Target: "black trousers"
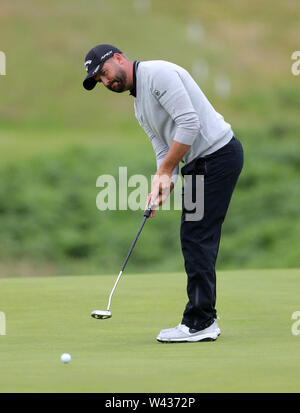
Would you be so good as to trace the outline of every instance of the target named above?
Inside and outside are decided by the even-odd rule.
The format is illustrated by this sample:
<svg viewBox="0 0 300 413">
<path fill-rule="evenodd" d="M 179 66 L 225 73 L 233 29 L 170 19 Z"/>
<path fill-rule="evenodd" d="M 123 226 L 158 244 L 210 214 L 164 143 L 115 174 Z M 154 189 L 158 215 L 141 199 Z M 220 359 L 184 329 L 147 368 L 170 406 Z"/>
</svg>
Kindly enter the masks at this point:
<svg viewBox="0 0 300 413">
<path fill-rule="evenodd" d="M 188 204 L 184 200 L 185 192 L 183 187 L 183 203 L 180 234 L 182 249 L 187 277 L 187 292 L 189 300 L 183 314 L 182 323 L 191 328 L 199 330 L 207 327 L 212 324 L 217 316 L 215 307 L 216 301 L 216 274 L 215 269 L 221 235 L 221 230 L 235 186 L 243 166 L 243 149 L 239 140 L 233 137 L 229 143 L 217 151 L 209 155 L 195 160 L 184 166 L 181 171 L 183 176 L 192 175 L 192 195 L 195 200 L 195 191 L 199 190 L 199 181 L 195 179 L 197 175 L 204 175 L 204 213 L 202 219 L 194 221 L 185 219 L 192 212 L 184 208 Z"/>
</svg>

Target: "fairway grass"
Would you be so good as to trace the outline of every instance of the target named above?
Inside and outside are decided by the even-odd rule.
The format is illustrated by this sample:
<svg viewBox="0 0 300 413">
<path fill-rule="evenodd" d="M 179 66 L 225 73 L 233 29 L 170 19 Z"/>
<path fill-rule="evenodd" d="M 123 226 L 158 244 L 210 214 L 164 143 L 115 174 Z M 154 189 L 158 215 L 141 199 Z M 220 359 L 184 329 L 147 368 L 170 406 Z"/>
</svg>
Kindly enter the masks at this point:
<svg viewBox="0 0 300 413">
<path fill-rule="evenodd" d="M 299 392 L 300 335 L 293 335 L 291 329 L 294 322 L 291 317 L 295 311 L 300 311 L 299 293 L 300 289 L 300 270 L 283 270 L 220 271 L 217 276 L 217 307 L 220 320 L 221 335 L 217 341 L 200 343 L 164 344 L 156 342 L 156 336 L 160 329 L 174 326 L 179 323 L 186 300 L 186 275 L 182 273 L 136 275 L 124 274 L 112 301 L 112 318 L 108 320 L 96 320 L 90 317 L 90 312 L 96 309 L 104 310 L 116 275 L 102 276 L 78 276 L 0 279 L 0 310 L 6 314 L 6 335 L 0 335 L 0 392 L 7 392 L 159 392 L 163 393 L 178 392 Z M 59 359 L 63 352 L 71 353 L 72 363 L 64 365 Z"/>
</svg>

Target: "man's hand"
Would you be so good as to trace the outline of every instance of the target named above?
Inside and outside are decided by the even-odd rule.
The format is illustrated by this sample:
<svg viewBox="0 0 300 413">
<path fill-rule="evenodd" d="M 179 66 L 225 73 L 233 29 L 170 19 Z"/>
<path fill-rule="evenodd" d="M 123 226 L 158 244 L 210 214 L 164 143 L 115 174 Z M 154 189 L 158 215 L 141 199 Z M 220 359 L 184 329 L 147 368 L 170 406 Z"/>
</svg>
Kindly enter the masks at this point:
<svg viewBox="0 0 300 413">
<path fill-rule="evenodd" d="M 161 164 L 154 177 L 152 183 L 151 195 L 150 199 L 153 210 L 164 203 L 167 198 L 172 190 L 174 186 L 173 182 L 171 181 L 173 169 L 177 166 L 184 155 L 190 149 L 189 145 L 182 144 L 176 141 L 173 141 L 169 150 L 164 160 Z M 155 215 L 155 212 L 149 216 L 152 217 Z M 149 195 L 148 200 L 149 202 Z"/>
<path fill-rule="evenodd" d="M 158 201 L 158 206 L 159 206 L 161 206 L 164 201 L 172 190 L 173 190 L 174 186 L 173 182 L 170 183 L 168 194 L 166 190 L 165 195 L 165 199 L 163 199 L 163 197 L 161 193 L 159 193 L 157 203 Z M 153 189 L 152 190 L 152 192 L 148 194 L 147 202 L 146 205 L 145 210 L 148 208 L 149 204 L 149 202 L 152 207 L 152 210 L 150 215 L 149 217 L 151 218 L 155 216 L 155 210 L 154 208 L 156 207 L 151 201 L 152 197 Z M 152 188 L 153 188 L 153 182 L 152 184 Z M 158 179 L 159 181 L 159 178 Z"/>
<path fill-rule="evenodd" d="M 169 195 L 170 194 L 172 181 L 171 180 L 172 176 L 170 172 L 166 171 L 162 172 L 163 171 L 158 170 L 154 177 L 152 181 L 151 194 L 151 204 L 153 208 L 154 209 L 163 204 Z"/>
</svg>

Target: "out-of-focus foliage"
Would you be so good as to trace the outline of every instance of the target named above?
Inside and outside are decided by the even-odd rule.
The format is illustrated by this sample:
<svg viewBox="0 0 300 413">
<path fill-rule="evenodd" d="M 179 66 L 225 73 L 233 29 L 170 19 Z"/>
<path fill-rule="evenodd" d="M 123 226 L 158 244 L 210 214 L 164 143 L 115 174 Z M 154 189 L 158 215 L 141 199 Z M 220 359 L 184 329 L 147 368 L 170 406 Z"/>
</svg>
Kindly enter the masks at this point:
<svg viewBox="0 0 300 413">
<path fill-rule="evenodd" d="M 244 146 L 245 165 L 225 221 L 217 268 L 254 268 L 299 267 L 300 203 L 299 176 L 300 172 L 299 139 L 300 77 L 291 74 L 292 52 L 300 49 L 299 6 L 297 1 L 264 0 L 248 2 L 229 0 L 223 2 L 191 1 L 187 4 L 173 0 L 148 2 L 151 8 L 133 7 L 137 2 L 120 0 L 84 2 L 80 0 L 46 1 L 29 0 L 25 2 L 5 0 L 1 6 L 0 25 L 0 49 L 6 53 L 6 76 L 0 76 L 0 160 L 0 275 L 77 274 L 118 272 L 142 218 L 142 211 L 99 211 L 96 207 L 96 178 L 103 173 L 117 176 L 119 166 L 128 166 L 128 175 L 143 174 L 149 179 L 155 171 L 155 162 L 151 144 L 134 118 L 132 98 L 127 93 L 119 95 L 100 88 L 88 93 L 81 87 L 84 75 L 83 58 L 93 45 L 104 42 L 115 44 L 131 58 L 140 60 L 163 59 L 182 65 L 191 72 L 216 109 L 232 124 L 233 130 Z M 183 269 L 179 237 L 180 211 L 162 211 L 146 225 L 128 266 L 129 271 L 175 271 Z M 229 91 L 226 97 L 214 86 L 221 75 L 229 82 Z"/>
</svg>

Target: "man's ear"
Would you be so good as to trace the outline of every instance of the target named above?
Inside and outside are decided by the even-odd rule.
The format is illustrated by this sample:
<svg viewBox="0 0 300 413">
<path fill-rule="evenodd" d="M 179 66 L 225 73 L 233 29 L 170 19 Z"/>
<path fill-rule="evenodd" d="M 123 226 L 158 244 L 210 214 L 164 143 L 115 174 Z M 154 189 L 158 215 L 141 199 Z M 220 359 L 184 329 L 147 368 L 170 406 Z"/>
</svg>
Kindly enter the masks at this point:
<svg viewBox="0 0 300 413">
<path fill-rule="evenodd" d="M 121 64 L 123 63 L 123 56 L 121 54 L 117 53 L 116 52 L 113 56 L 113 57 L 116 62 L 116 63 Z"/>
</svg>

